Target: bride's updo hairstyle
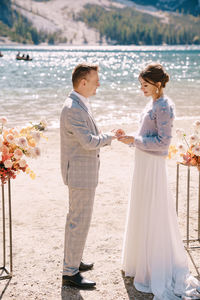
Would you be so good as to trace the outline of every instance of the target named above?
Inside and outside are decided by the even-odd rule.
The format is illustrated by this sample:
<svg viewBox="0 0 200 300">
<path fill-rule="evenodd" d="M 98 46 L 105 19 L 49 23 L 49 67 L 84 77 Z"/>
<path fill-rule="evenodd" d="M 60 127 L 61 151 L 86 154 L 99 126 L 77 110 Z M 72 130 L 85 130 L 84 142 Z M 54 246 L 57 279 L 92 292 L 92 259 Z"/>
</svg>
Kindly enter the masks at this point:
<svg viewBox="0 0 200 300">
<path fill-rule="evenodd" d="M 166 72 L 161 64 L 156 63 L 152 63 L 152 64 L 147 65 L 145 69 L 140 72 L 139 78 L 141 77 L 143 80 L 147 82 L 156 86 L 156 83 L 161 82 L 161 88 L 165 88 L 166 84 L 169 80 L 169 76 L 167 72 Z"/>
</svg>

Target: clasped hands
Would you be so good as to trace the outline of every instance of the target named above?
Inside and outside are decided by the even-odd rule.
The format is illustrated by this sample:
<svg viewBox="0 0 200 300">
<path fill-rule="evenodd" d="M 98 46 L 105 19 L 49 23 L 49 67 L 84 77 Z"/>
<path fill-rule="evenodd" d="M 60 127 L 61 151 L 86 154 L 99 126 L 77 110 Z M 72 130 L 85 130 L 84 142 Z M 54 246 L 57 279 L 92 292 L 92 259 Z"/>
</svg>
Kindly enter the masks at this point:
<svg viewBox="0 0 200 300">
<path fill-rule="evenodd" d="M 125 131 L 123 129 L 119 129 L 115 130 L 115 129 L 111 131 L 115 134 L 114 135 L 113 138 L 116 139 L 121 142 L 126 144 L 130 144 L 134 143 L 134 138 L 135 137 L 126 135 Z"/>
</svg>

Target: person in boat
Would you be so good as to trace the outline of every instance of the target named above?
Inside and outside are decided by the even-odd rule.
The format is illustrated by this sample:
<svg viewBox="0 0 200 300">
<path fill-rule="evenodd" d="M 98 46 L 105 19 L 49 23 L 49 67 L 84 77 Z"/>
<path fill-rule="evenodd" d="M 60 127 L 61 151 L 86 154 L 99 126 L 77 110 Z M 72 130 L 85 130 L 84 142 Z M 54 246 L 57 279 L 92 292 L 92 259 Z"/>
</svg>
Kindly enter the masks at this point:
<svg viewBox="0 0 200 300">
<path fill-rule="evenodd" d="M 16 56 L 16 59 L 21 59 L 20 52 L 18 52 Z"/>
</svg>

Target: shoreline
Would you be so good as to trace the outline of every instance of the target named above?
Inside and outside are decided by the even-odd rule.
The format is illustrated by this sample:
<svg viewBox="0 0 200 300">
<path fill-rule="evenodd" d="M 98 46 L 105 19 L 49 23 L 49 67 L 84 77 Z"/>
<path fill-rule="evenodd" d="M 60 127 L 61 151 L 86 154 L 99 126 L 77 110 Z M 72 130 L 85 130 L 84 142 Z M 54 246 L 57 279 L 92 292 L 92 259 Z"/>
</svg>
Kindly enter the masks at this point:
<svg viewBox="0 0 200 300">
<path fill-rule="evenodd" d="M 87 44 L 89 45 L 82 44 L 78 45 L 68 44 L 62 44 L 64 43 L 59 44 L 51 45 L 45 43 L 37 44 L 39 45 L 31 44 L 21 44 L 16 42 L 6 43 L 1 43 L 1 40 L 0 43 L 0 47 L 4 47 L 4 48 L 8 47 L 30 48 L 34 48 L 40 50 L 40 48 L 45 48 L 43 49 L 51 48 L 56 51 L 56 48 L 63 49 L 67 48 L 76 49 L 81 49 L 79 48 L 86 49 L 102 49 L 102 48 L 106 51 L 114 49 L 125 49 L 124 51 L 128 50 L 133 51 L 138 51 L 136 50 L 145 51 L 149 50 L 156 51 L 156 50 L 160 51 L 161 49 L 166 50 L 166 49 L 173 50 L 200 50 L 200 45 L 191 44 L 175 45 L 166 45 L 168 44 L 162 45 L 163 44 L 157 45 L 124 45 L 102 44 L 104 45 L 98 44 L 99 45 L 93 44 Z"/>
</svg>

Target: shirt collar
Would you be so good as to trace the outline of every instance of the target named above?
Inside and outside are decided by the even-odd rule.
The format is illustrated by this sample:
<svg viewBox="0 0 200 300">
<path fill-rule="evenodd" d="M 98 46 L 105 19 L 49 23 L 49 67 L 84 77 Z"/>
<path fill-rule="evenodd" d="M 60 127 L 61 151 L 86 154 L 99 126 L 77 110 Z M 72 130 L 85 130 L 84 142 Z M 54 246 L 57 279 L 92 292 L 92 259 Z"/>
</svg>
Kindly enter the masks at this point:
<svg viewBox="0 0 200 300">
<path fill-rule="evenodd" d="M 89 106 L 89 99 L 85 97 L 77 92 L 73 90 L 72 93 L 78 97 L 86 106 L 87 107 L 89 108 L 90 104 Z"/>
</svg>

